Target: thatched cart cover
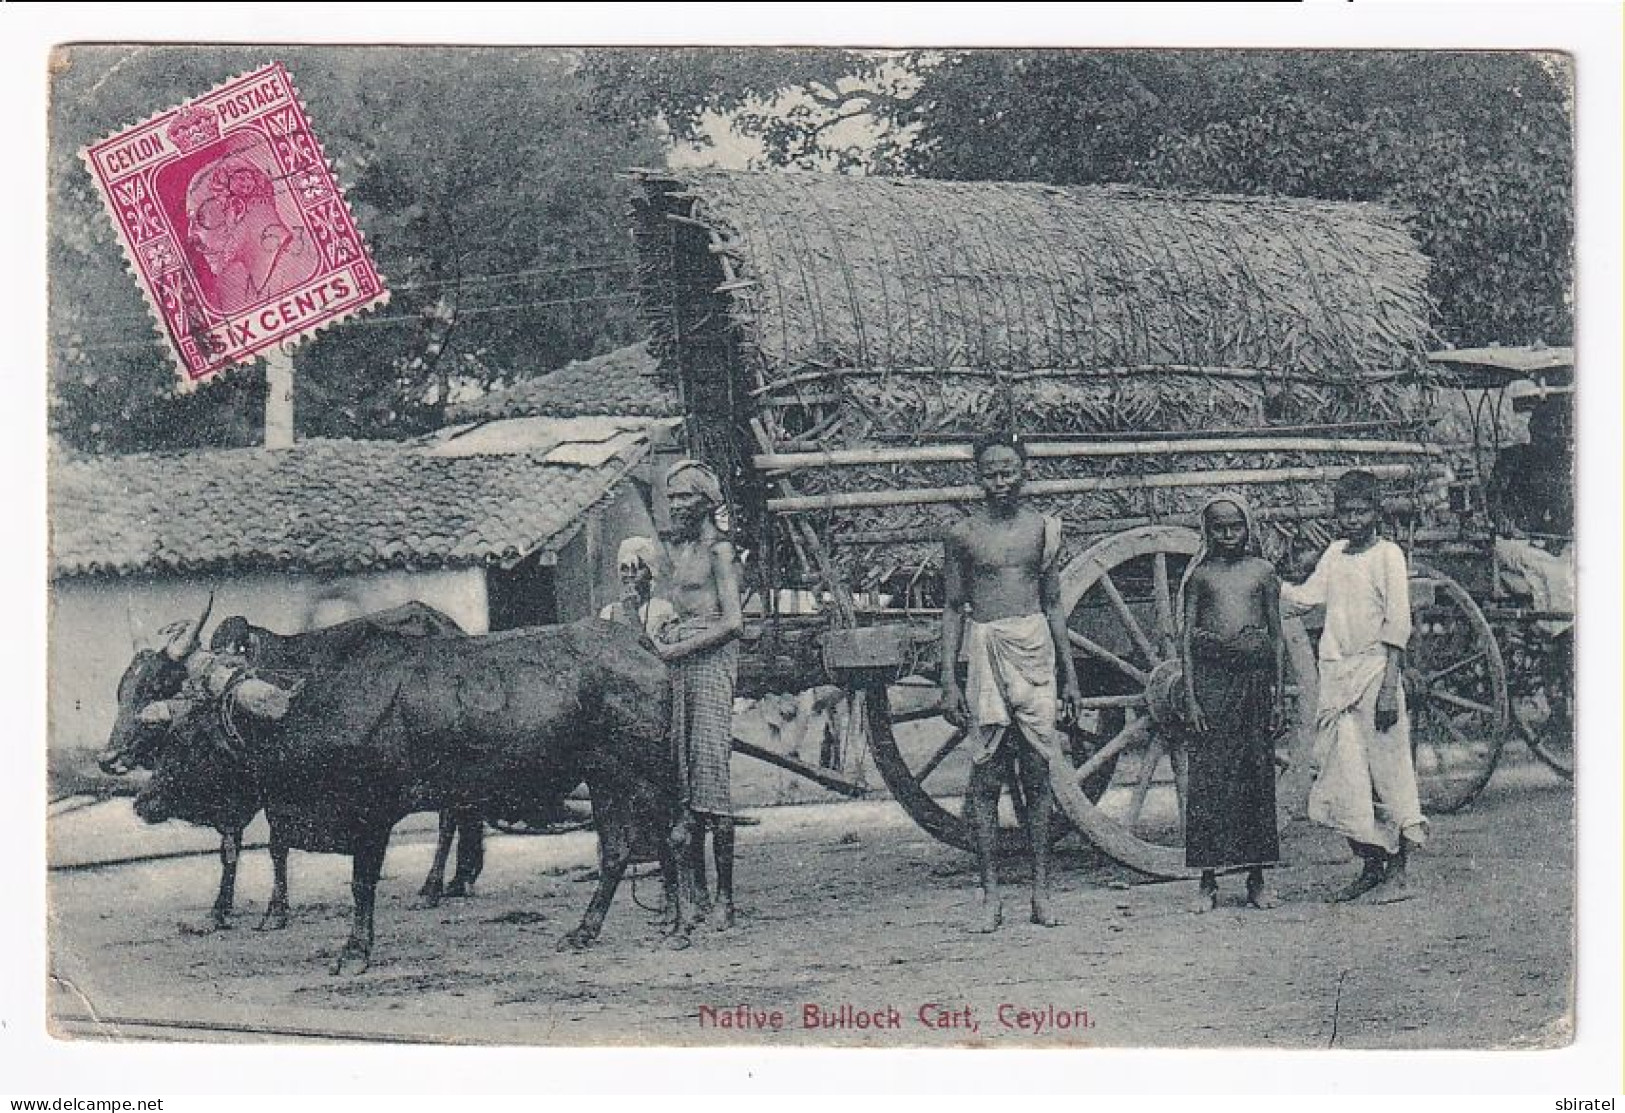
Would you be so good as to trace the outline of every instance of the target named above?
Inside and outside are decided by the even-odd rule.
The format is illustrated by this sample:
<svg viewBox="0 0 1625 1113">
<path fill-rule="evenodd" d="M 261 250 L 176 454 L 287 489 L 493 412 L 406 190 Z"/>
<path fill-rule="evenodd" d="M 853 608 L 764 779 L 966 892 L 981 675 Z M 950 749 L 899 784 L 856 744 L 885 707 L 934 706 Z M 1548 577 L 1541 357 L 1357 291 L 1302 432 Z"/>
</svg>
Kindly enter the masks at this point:
<svg viewBox="0 0 1625 1113">
<path fill-rule="evenodd" d="M 860 584 L 932 561 L 940 526 L 969 498 L 965 445 L 982 432 L 1008 428 L 1064 447 L 1036 460 L 1031 474 L 1077 538 L 1129 522 L 1180 517 L 1204 494 L 1199 482 L 1149 479 L 1172 469 L 1255 483 L 1258 503 L 1298 509 L 1278 521 L 1309 520 L 1326 501 L 1326 469 L 1360 463 L 1413 487 L 1426 476 L 1417 466 L 1418 419 L 1428 377 L 1426 262 L 1395 215 L 1377 206 L 1274 198 L 1198 197 L 1134 189 L 708 171 L 645 173 L 636 211 L 641 296 L 662 369 L 682 390 L 697 451 L 725 467 L 746 520 L 794 547 L 801 562 L 814 541 Z M 1207 438 L 1187 451 L 1083 454 L 1063 442 L 1189 438 Z M 764 508 L 803 523 L 774 532 L 763 524 Z M 1216 436 L 1238 438 L 1226 451 L 1196 451 Z M 1265 481 L 1255 472 L 1285 468 L 1295 481 Z"/>
</svg>

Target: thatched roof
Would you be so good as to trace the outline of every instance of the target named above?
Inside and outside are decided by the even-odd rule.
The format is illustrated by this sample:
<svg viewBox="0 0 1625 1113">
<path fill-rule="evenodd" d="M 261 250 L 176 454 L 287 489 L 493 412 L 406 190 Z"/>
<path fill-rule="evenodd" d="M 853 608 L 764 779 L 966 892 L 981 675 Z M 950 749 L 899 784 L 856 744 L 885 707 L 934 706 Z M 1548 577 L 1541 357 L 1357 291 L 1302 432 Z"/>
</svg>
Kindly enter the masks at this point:
<svg viewBox="0 0 1625 1113">
<path fill-rule="evenodd" d="M 1080 369 L 1127 372 L 1164 366 L 1292 372 L 1335 380 L 1406 375 L 1425 370 L 1427 262 L 1393 213 L 1376 205 L 1275 198 L 1191 196 L 1122 188 L 694 170 L 645 174 L 638 232 L 646 247 L 642 289 L 657 337 L 674 340 L 673 292 L 695 277 L 679 249 L 660 258 L 647 243 L 698 230 L 726 265 L 723 283 L 738 341 L 766 383 L 818 369 L 932 370 L 987 374 Z"/>
</svg>

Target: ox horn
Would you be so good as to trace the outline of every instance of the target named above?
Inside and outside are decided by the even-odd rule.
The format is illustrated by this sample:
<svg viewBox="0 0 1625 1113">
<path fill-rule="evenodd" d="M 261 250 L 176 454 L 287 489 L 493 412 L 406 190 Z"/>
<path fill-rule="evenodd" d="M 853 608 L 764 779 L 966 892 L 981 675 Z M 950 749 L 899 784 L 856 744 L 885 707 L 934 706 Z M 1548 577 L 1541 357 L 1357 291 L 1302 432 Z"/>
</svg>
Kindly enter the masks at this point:
<svg viewBox="0 0 1625 1113">
<path fill-rule="evenodd" d="M 165 650 L 165 654 L 175 661 L 185 660 L 200 646 L 201 634 L 211 612 L 215 594 L 211 590 L 202 613 L 195 623 L 190 624 L 172 638 Z"/>
</svg>

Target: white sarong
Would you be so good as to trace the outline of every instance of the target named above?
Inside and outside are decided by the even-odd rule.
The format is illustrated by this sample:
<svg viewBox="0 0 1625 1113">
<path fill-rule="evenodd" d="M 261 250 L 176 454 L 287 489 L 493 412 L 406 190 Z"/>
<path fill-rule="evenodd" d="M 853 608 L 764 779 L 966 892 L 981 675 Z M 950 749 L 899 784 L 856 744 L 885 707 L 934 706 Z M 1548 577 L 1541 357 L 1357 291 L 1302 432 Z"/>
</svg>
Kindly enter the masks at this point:
<svg viewBox="0 0 1625 1113">
<path fill-rule="evenodd" d="M 1414 845 L 1426 842 L 1427 822 L 1422 813 L 1410 750 L 1410 731 L 1402 684 L 1398 687 L 1399 715 L 1396 724 L 1386 732 L 1375 729 L 1376 705 L 1386 665 L 1385 653 L 1381 650 L 1320 664 L 1315 762 L 1319 771 L 1308 798 L 1309 820 L 1330 828 L 1351 839 L 1394 853 L 1398 850 L 1401 832 Z"/>
<path fill-rule="evenodd" d="M 1057 660 L 1047 618 L 1041 613 L 1005 618 L 986 623 L 967 621 L 964 643 L 969 666 L 965 691 L 970 717 L 970 737 L 973 762 L 982 763 L 995 754 L 1007 728 L 1014 721 L 1027 741 L 1043 754 L 1053 746 L 1059 704 L 1055 674 Z"/>
</svg>

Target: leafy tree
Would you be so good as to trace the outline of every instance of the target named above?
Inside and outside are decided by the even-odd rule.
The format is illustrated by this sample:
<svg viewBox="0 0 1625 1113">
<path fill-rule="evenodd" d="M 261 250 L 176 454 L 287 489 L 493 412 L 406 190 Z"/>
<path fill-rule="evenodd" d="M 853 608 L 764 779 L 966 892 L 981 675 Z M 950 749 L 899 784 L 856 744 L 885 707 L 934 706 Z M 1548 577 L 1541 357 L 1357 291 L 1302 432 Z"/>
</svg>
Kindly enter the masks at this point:
<svg viewBox="0 0 1625 1113">
<path fill-rule="evenodd" d="M 176 374 L 119 251 L 113 229 L 76 151 L 107 134 L 277 57 L 287 63 L 394 297 L 389 306 L 307 341 L 297 354 L 296 419 L 300 436 L 404 436 L 434 425 L 456 389 L 508 380 L 623 344 L 638 335 L 630 293 L 631 249 L 625 230 L 626 187 L 616 173 L 660 158 L 655 128 L 644 119 L 606 126 L 572 52 L 410 48 L 73 48 L 59 52 L 53 72 L 50 251 L 54 430 L 70 445 L 97 452 L 259 441 L 264 377 L 252 366 L 230 372 L 186 395 L 175 394 Z"/>
</svg>

